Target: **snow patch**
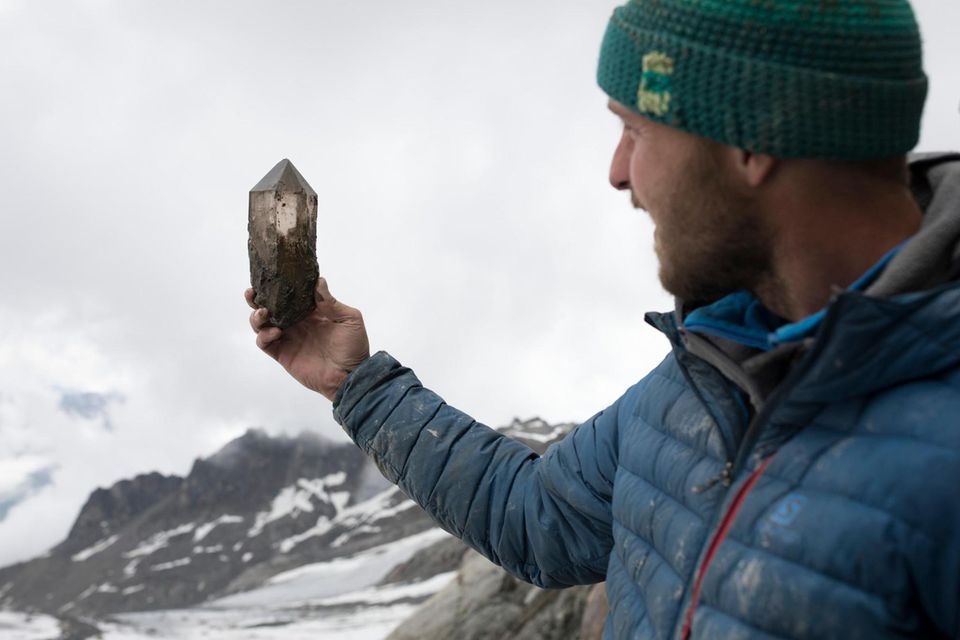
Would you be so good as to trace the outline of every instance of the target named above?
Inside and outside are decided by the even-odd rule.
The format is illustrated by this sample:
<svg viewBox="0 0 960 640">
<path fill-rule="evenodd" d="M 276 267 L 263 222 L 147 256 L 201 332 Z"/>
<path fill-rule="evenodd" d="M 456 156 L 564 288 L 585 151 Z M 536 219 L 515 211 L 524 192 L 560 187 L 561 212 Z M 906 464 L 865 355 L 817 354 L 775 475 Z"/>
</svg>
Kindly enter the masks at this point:
<svg viewBox="0 0 960 640">
<path fill-rule="evenodd" d="M 205 538 L 214 528 L 221 524 L 232 524 L 244 522 L 243 516 L 227 515 L 223 515 L 212 521 L 202 524 L 195 529 L 194 536 L 194 543 L 199 542 Z"/>
<path fill-rule="evenodd" d="M 381 531 L 381 528 L 377 526 L 367 525 L 361 525 L 339 536 L 331 543 L 331 547 L 338 548 L 357 535 L 363 533 L 376 533 Z"/>
<path fill-rule="evenodd" d="M 553 429 L 552 431 L 545 433 L 530 432 L 517 430 L 513 430 L 508 434 L 512 438 L 520 438 L 532 441 L 544 443 L 550 442 L 561 437 L 566 431 L 566 427 L 561 426 Z"/>
<path fill-rule="evenodd" d="M 97 591 L 98 585 L 91 585 L 80 594 L 77 599 L 82 601 Z"/>
<path fill-rule="evenodd" d="M 341 471 L 325 476 L 322 480 L 326 486 L 338 486 L 343 484 L 346 480 L 347 475 L 345 471 Z"/>
<path fill-rule="evenodd" d="M 123 596 L 128 596 L 143 590 L 146 587 L 142 584 L 139 584 L 124 588 L 121 592 Z"/>
<path fill-rule="evenodd" d="M 321 516 L 312 528 L 283 540 L 277 545 L 281 553 L 289 553 L 295 546 L 308 539 L 314 537 L 322 536 L 333 528 L 331 521 L 324 516 Z"/>
<path fill-rule="evenodd" d="M 125 566 L 123 570 L 124 576 L 128 579 L 132 578 L 136 573 L 136 571 L 140 562 L 140 557 L 132 560 Z"/>
<path fill-rule="evenodd" d="M 336 516 L 331 520 L 325 517 L 320 517 L 315 525 L 311 528 L 281 541 L 277 546 L 281 552 L 287 553 L 303 541 L 313 537 L 322 536 L 337 525 L 349 530 L 337 539 L 350 535 L 365 525 L 370 526 L 377 521 L 395 516 L 400 513 L 417 505 L 401 494 L 396 487 L 392 487 L 368 499 L 346 508 L 341 508 Z M 397 500 L 401 500 L 396 504 L 390 504 Z M 341 546 L 347 539 L 340 541 Z"/>
<path fill-rule="evenodd" d="M 563 424 L 551 425 L 539 417 L 523 421 L 515 419 L 511 424 L 497 429 L 511 438 L 519 438 L 544 443 L 550 442 L 563 437 L 572 430 L 575 425 L 571 424 Z"/>
<path fill-rule="evenodd" d="M 179 559 L 150 566 L 152 571 L 164 571 L 188 565 L 192 562 L 189 557 Z"/>
<path fill-rule="evenodd" d="M 72 562 L 82 562 L 112 546 L 119 538 L 119 535 L 113 535 L 103 540 L 99 541 L 93 545 L 71 556 Z"/>
<path fill-rule="evenodd" d="M 195 546 L 192 551 L 195 554 L 203 554 L 218 553 L 223 550 L 223 544 L 219 544 L 205 547 L 203 546 Z"/>
<path fill-rule="evenodd" d="M 212 640 L 299 640 L 306 638 L 316 638 L 324 640 L 382 640 L 402 621 L 412 614 L 417 605 L 398 604 L 389 606 L 375 607 L 363 611 L 316 614 L 302 614 L 262 607 L 227 611 L 203 609 L 191 609 L 133 613 L 116 615 L 108 622 L 97 624 L 103 632 L 102 640 L 176 640 L 201 638 Z M 45 636 L 29 636 L 30 640 L 57 636 L 53 634 Z"/>
<path fill-rule="evenodd" d="M 0 634 L 6 640 L 36 640 L 60 637 L 59 621 L 51 616 L 30 614 L 7 611 L 0 611 Z"/>
<path fill-rule="evenodd" d="M 350 492 L 328 492 L 326 488 L 343 484 L 346 475 L 343 471 L 322 478 L 310 479 L 302 478 L 298 480 L 296 484 L 283 488 L 272 501 L 270 510 L 258 513 L 254 524 L 248 532 L 248 537 L 254 537 L 260 534 L 267 524 L 288 516 L 295 517 L 301 513 L 310 513 L 314 512 L 313 499 L 333 505 L 336 511 L 343 510 L 350 498 Z"/>
<path fill-rule="evenodd" d="M 436 528 L 352 556 L 298 568 L 276 576 L 261 587 L 192 608 L 119 614 L 97 624 L 103 632 L 103 640 L 179 640 L 183 638 L 204 638 L 208 640 L 274 640 L 310 638 L 329 640 L 382 640 L 403 620 L 413 613 L 417 605 L 406 600 L 429 596 L 449 582 L 451 574 L 444 574 L 419 584 L 373 586 L 394 566 L 409 559 L 415 552 L 449 535 Z"/>
<path fill-rule="evenodd" d="M 433 528 L 418 534 L 360 552 L 351 556 L 302 566 L 273 576 L 261 587 L 252 591 L 228 596 L 208 605 L 232 607 L 267 603 L 293 606 L 320 598 L 327 598 L 374 585 L 395 566 L 410 559 L 415 552 L 449 536 L 443 529 Z"/>
<path fill-rule="evenodd" d="M 320 600 L 316 604 L 328 606 L 338 604 L 359 604 L 366 605 L 391 603 L 401 599 L 424 598 L 429 597 L 448 585 L 457 575 L 456 570 L 436 575 L 426 581 L 400 585 L 387 585 L 369 588 Z"/>
<path fill-rule="evenodd" d="M 195 523 L 187 523 L 173 529 L 157 533 L 152 536 L 146 541 L 133 550 L 122 554 L 127 558 L 132 558 L 149 555 L 167 546 L 170 539 L 192 532 L 195 528 Z"/>
</svg>

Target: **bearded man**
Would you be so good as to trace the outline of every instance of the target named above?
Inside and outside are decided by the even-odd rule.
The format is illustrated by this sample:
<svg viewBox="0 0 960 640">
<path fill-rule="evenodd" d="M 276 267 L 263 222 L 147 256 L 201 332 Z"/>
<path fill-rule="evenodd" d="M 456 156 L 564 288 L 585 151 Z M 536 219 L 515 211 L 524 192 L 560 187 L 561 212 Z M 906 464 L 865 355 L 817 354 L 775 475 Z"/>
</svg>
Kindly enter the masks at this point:
<svg viewBox="0 0 960 640">
<path fill-rule="evenodd" d="M 541 457 L 447 405 L 386 352 L 370 356 L 361 313 L 335 300 L 320 279 L 313 315 L 285 331 L 267 326 L 265 309 L 251 314 L 258 345 L 302 383 L 333 401 L 335 418 L 381 470 L 446 528 L 513 573 L 544 588 L 605 581 L 611 608 L 605 638 L 957 638 L 960 627 L 960 156 L 904 157 L 916 144 L 927 87 L 916 20 L 907 0 L 633 0 L 613 13 L 602 46 L 597 77 L 623 127 L 609 179 L 654 219 L 661 282 L 677 299 L 675 312 L 647 314 L 647 321 L 667 336 L 673 349 L 660 366 Z"/>
</svg>

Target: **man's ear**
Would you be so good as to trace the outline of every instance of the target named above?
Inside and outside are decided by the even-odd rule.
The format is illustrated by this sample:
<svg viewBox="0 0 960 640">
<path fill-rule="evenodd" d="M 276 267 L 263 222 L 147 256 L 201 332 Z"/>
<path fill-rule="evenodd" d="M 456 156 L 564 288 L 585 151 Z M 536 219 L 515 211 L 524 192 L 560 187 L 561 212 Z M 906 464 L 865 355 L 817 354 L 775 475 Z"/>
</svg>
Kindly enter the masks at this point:
<svg viewBox="0 0 960 640">
<path fill-rule="evenodd" d="M 765 154 L 751 152 L 740 149 L 734 149 L 737 170 L 746 185 L 752 188 L 759 188 L 769 181 L 779 164 L 778 160 L 772 156 Z"/>
</svg>

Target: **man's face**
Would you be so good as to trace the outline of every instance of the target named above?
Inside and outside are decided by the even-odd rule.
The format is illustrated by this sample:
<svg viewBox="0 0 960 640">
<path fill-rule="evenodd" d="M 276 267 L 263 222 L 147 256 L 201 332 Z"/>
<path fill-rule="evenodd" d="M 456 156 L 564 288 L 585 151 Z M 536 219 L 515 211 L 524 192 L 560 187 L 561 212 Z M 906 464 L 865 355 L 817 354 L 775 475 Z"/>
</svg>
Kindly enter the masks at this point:
<svg viewBox="0 0 960 640">
<path fill-rule="evenodd" d="M 617 189 L 630 191 L 633 205 L 648 212 L 655 224 L 655 249 L 660 265 L 659 278 L 667 291 L 687 302 L 707 302 L 740 289 L 752 289 L 771 268 L 771 232 L 745 187 L 737 184 L 730 163 L 733 157 L 723 145 L 652 121 L 632 112 L 621 104 L 611 101 L 610 109 L 623 120 L 624 128 L 611 165 L 610 182 Z"/>
</svg>

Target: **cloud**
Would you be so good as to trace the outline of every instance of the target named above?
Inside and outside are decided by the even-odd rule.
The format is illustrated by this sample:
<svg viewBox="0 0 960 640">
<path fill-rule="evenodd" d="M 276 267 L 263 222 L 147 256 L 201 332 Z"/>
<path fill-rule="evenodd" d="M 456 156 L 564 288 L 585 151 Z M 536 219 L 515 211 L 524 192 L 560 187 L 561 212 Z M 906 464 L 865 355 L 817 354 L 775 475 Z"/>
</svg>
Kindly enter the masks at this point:
<svg viewBox="0 0 960 640">
<path fill-rule="evenodd" d="M 51 484 L 53 480 L 53 473 L 57 467 L 42 458 L 36 457 L 27 457 L 18 459 L 5 461 L 4 469 L 0 474 L 0 523 L 6 518 L 8 512 L 15 506 L 41 489 Z"/>
<path fill-rule="evenodd" d="M 88 420 L 99 420 L 105 430 L 112 431 L 113 427 L 108 410 L 110 404 L 125 401 L 124 395 L 115 392 L 99 393 L 86 391 L 66 390 L 59 390 L 60 396 L 59 408 L 67 415 L 76 418 Z"/>
<path fill-rule="evenodd" d="M 0 469 L 27 455 L 57 466 L 48 485 L 11 507 L 0 528 L 0 563 L 40 551 L 62 538 L 90 490 L 141 471 L 185 474 L 191 462 L 258 424 L 275 434 L 311 430 L 342 440 L 325 401 L 297 385 L 254 347 L 241 291 L 247 286 L 246 225 L 247 190 L 280 158 L 289 156 L 320 195 L 318 250 L 321 268 L 337 297 L 363 310 L 374 349 L 388 349 L 451 403 L 494 425 L 538 414 L 551 421 L 583 420 L 610 402 L 661 359 L 669 345 L 643 322 L 643 311 L 673 307 L 657 283 L 651 223 L 606 184 L 606 169 L 619 131 L 594 80 L 596 54 L 613 2 L 317 2 L 147 2 L 107 0 L 55 3 L 0 1 L 0 77 L 9 100 L 0 100 L 0 183 L 5 213 L 0 253 Z M 954 64 L 960 53 L 950 28 L 960 7 L 927 0 L 918 3 L 933 88 L 921 147 L 960 147 Z"/>
<path fill-rule="evenodd" d="M 104 336 L 118 330 L 112 322 L 78 328 L 68 317 L 54 314 L 38 319 L 29 330 L 19 329 L 0 335 L 0 427 L 0 503 L 0 566 L 41 552 L 62 540 L 91 490 L 111 485 L 116 480 L 150 470 L 184 474 L 195 457 L 207 454 L 246 428 L 244 420 L 231 421 L 204 413 L 194 405 L 171 402 L 160 407 L 155 399 L 152 368 L 137 362 L 137 357 L 123 357 L 104 347 Z M 16 319 L 0 311 L 0 326 L 17 327 Z"/>
</svg>

